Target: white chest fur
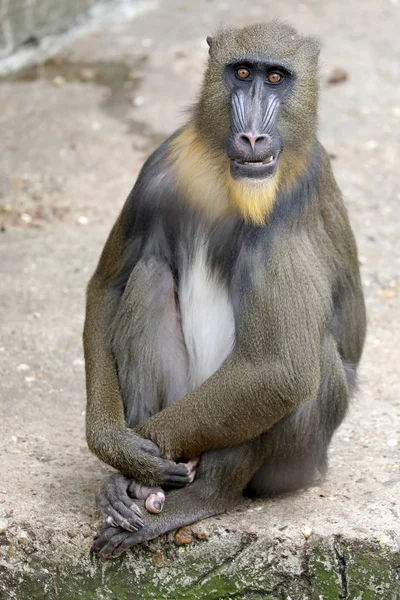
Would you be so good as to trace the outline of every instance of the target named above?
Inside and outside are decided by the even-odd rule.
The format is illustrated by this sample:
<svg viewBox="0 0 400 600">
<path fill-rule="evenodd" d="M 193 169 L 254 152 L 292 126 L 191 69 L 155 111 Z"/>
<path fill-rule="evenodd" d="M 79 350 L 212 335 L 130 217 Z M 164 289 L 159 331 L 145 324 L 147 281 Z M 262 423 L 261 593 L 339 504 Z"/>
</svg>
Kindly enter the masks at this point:
<svg viewBox="0 0 400 600">
<path fill-rule="evenodd" d="M 207 252 L 207 245 L 201 240 L 197 245 L 193 262 L 188 263 L 183 273 L 179 290 L 179 298 L 182 330 L 189 360 L 189 377 L 190 385 L 193 389 L 201 384 L 217 370 L 233 348 L 234 342 L 235 330 L 233 310 L 227 287 L 211 269 L 206 260 Z"/>
</svg>

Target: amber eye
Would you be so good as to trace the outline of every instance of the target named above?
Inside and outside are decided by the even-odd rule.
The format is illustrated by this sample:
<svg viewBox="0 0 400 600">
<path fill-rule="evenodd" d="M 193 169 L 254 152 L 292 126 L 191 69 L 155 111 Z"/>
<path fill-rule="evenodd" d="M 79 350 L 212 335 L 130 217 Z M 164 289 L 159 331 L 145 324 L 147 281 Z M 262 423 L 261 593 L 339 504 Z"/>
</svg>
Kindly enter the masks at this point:
<svg viewBox="0 0 400 600">
<path fill-rule="evenodd" d="M 272 72 L 268 74 L 267 78 L 268 82 L 274 84 L 278 83 L 282 80 L 282 76 L 278 73 L 276 72 Z"/>
<path fill-rule="evenodd" d="M 246 67 L 242 67 L 237 70 L 237 76 L 241 79 L 246 79 L 249 77 L 250 73 L 249 69 L 245 68 Z"/>
</svg>

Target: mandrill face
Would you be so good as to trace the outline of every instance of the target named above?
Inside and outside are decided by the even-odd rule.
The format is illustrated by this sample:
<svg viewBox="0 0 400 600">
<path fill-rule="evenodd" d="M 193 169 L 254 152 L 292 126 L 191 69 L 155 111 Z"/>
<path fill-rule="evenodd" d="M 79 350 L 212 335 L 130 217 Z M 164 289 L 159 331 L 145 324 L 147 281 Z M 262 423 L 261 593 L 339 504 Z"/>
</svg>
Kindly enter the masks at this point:
<svg viewBox="0 0 400 600">
<path fill-rule="evenodd" d="M 230 92 L 231 112 L 231 119 L 230 130 L 227 141 L 227 154 L 230 161 L 230 172 L 233 179 L 263 180 L 274 177 L 278 168 L 279 157 L 283 147 L 283 141 L 277 126 L 277 121 L 284 98 L 289 92 L 292 85 L 292 75 L 282 66 L 262 60 L 255 60 L 249 57 L 239 63 L 230 64 L 226 66 L 224 76 L 225 83 Z"/>
</svg>

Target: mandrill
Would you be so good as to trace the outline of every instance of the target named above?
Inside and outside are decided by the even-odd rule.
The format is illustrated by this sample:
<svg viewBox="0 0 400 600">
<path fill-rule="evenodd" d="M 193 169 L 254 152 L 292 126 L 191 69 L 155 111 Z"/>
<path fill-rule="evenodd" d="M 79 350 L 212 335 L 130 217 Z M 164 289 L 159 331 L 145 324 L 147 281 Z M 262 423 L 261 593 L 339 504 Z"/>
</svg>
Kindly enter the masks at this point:
<svg viewBox="0 0 400 600">
<path fill-rule="evenodd" d="M 316 39 L 300 35 L 289 25 L 273 22 L 236 29 L 227 28 L 208 39 L 210 57 L 199 99 L 188 122 L 159 147 L 147 160 L 110 234 L 88 289 L 84 340 L 87 381 L 87 440 L 90 449 L 102 460 L 119 471 L 101 489 L 97 504 L 106 521 L 92 548 L 103 557 L 115 556 L 130 546 L 230 508 L 240 502 L 244 491 L 262 497 L 308 486 L 327 469 L 327 449 L 333 433 L 343 419 L 356 384 L 356 373 L 365 338 L 365 311 L 355 242 L 340 190 L 335 182 L 327 153 L 317 140 L 318 62 L 319 46 Z"/>
</svg>

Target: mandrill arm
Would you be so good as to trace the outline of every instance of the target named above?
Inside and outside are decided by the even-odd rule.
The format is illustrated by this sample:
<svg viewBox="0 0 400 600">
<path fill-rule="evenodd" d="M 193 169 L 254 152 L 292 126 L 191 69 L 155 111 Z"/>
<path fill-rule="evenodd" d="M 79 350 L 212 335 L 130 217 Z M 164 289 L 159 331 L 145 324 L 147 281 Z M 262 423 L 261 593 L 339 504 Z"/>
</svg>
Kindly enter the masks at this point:
<svg viewBox="0 0 400 600">
<path fill-rule="evenodd" d="M 273 255 L 268 258 L 267 281 L 254 286 L 254 290 L 242 322 L 238 327 L 236 345 L 232 353 L 218 370 L 195 390 L 139 426 L 136 431 L 158 444 L 164 456 L 175 458 L 192 458 L 208 450 L 240 444 L 262 434 L 288 413 L 300 405 L 316 398 L 320 382 L 320 366 L 327 319 L 330 309 L 329 283 L 315 262 L 315 255 L 309 256 L 304 251 L 310 243 L 301 245 L 302 239 L 293 239 L 285 244 L 285 256 L 275 260 Z M 313 272 L 310 271 L 309 263 L 313 265 Z"/>
<path fill-rule="evenodd" d="M 122 223 L 125 217 L 124 210 L 110 234 L 96 271 L 89 284 L 87 292 L 87 306 L 84 330 L 84 346 L 86 369 L 87 403 L 86 418 L 86 435 L 89 449 L 102 460 L 127 476 L 134 477 L 140 483 L 146 485 L 164 485 L 183 486 L 192 481 L 192 469 L 190 465 L 179 465 L 163 458 L 157 446 L 152 442 L 141 437 L 126 425 L 117 372 L 109 341 L 109 325 L 115 315 L 119 301 L 119 295 L 112 287 L 111 283 L 121 265 L 124 240 Z"/>
</svg>

